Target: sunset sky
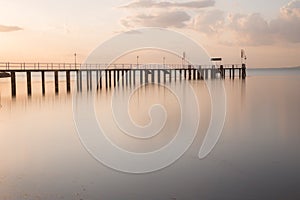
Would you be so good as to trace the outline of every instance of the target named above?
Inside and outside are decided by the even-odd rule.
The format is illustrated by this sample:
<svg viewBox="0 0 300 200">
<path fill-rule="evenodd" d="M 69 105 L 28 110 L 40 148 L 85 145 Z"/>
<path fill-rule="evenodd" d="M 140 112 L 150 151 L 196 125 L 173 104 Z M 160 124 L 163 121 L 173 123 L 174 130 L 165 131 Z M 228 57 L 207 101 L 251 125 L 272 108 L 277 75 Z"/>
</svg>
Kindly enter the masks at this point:
<svg viewBox="0 0 300 200">
<path fill-rule="evenodd" d="M 0 62 L 14 61 L 21 62 L 73 62 L 75 51 L 78 56 L 78 60 L 83 61 L 91 51 L 104 41 L 121 32 L 143 27 L 162 27 L 177 31 L 191 38 L 203 46 L 211 56 L 218 56 L 223 57 L 225 63 L 240 63 L 240 48 L 246 49 L 248 67 L 277 67 L 300 66 L 300 0 L 271 0 L 267 1 L 257 0 L 248 1 L 244 0 L 161 0 L 137 0 L 133 1 L 123 0 L 92 0 L 88 1 L 78 0 L 49 0 L 45 1 L 33 0 L 0 0 Z"/>
</svg>

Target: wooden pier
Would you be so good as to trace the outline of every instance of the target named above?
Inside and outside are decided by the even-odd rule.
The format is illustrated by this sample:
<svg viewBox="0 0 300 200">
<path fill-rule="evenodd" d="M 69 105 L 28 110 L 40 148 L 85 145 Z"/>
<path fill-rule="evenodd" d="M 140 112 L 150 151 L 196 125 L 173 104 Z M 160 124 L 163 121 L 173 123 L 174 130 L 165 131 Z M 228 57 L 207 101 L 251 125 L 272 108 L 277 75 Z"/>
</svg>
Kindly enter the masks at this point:
<svg viewBox="0 0 300 200">
<path fill-rule="evenodd" d="M 140 84 L 157 83 L 164 83 L 168 81 L 192 80 L 223 79 L 227 77 L 233 79 L 235 78 L 246 79 L 246 64 L 220 65 L 212 65 L 208 66 L 202 65 L 161 64 L 114 64 L 109 66 L 105 64 L 86 64 L 64 63 L 7 63 L 0 63 L 0 73 L 4 74 L 11 79 L 11 91 L 12 97 L 16 97 L 16 73 L 26 73 L 27 93 L 30 96 L 32 92 L 32 73 L 36 72 L 40 73 L 41 79 L 41 86 L 42 94 L 45 95 L 45 73 L 53 73 L 55 93 L 59 94 L 59 72 L 65 74 L 66 78 L 66 89 L 68 93 L 71 91 L 71 72 L 75 73 L 77 88 L 78 91 L 82 91 L 83 78 L 83 72 L 86 78 L 86 90 L 98 89 L 115 87 L 118 85 L 135 85 L 138 81 Z M 95 79 L 96 85 L 93 87 L 93 78 Z"/>
</svg>

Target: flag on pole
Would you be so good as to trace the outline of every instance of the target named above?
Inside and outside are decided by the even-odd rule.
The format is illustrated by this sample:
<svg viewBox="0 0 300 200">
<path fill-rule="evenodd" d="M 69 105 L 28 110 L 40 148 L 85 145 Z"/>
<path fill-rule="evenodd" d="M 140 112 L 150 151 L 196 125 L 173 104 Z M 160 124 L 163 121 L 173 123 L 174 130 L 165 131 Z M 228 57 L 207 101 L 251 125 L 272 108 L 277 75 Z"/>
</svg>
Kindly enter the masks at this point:
<svg viewBox="0 0 300 200">
<path fill-rule="evenodd" d="M 245 58 L 245 53 L 244 49 L 241 49 L 241 57 L 242 59 Z"/>
</svg>

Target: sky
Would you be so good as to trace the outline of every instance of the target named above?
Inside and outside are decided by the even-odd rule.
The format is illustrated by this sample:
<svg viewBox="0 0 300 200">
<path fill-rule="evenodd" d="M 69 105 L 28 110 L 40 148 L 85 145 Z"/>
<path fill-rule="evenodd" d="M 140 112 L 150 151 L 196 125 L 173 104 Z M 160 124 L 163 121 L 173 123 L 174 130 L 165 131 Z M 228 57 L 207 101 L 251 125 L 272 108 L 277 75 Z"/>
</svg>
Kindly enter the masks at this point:
<svg viewBox="0 0 300 200">
<path fill-rule="evenodd" d="M 87 1 L 79 0 L 46 0 L 42 1 L 36 0 L 0 0 L 0 62 L 73 62 L 75 51 L 79 62 L 83 62 L 86 58 L 98 45 L 112 37 L 123 32 L 145 27 L 162 27 L 179 32 L 191 38 L 201 45 L 213 57 L 222 57 L 224 63 L 240 63 L 240 50 L 245 48 L 248 67 L 281 67 L 300 66 L 300 0 L 274 0 L 270 1 L 254 0 L 168 0 L 135 0 L 131 1 L 125 0 L 91 0 Z"/>
</svg>

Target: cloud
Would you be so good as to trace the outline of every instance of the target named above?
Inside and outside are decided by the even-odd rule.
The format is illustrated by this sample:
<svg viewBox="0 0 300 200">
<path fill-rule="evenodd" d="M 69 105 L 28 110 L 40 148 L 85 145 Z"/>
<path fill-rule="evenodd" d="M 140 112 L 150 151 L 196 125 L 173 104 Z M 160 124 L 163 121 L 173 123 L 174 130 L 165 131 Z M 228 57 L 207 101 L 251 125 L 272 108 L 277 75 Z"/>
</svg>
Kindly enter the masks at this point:
<svg viewBox="0 0 300 200">
<path fill-rule="evenodd" d="M 200 13 L 193 18 L 191 27 L 203 33 L 209 37 L 212 36 L 216 36 L 220 39 L 222 43 L 244 45 L 269 45 L 278 42 L 283 42 L 296 43 L 300 42 L 300 0 L 293 0 L 279 10 L 278 17 L 269 21 L 265 20 L 260 13 L 244 14 L 235 13 L 226 15 L 223 11 L 215 10 L 204 11 Z"/>
<path fill-rule="evenodd" d="M 184 3 L 174 2 L 164 1 L 160 2 L 152 0 L 136 0 L 124 6 L 121 6 L 121 8 L 201 8 L 210 7 L 215 5 L 215 1 L 213 0 L 206 0 L 183 2 Z"/>
<path fill-rule="evenodd" d="M 290 2 L 285 6 L 280 9 L 280 14 L 278 18 L 270 22 L 270 27 L 271 29 L 278 37 L 287 41 L 296 43 L 300 42 L 300 1 L 298 0 L 294 0 Z"/>
<path fill-rule="evenodd" d="M 126 18 L 121 19 L 121 24 L 127 28 L 142 27 L 164 27 L 162 28 L 171 27 L 182 28 L 186 26 L 186 22 L 188 22 L 191 18 L 186 12 L 182 11 L 171 11 L 167 12 L 159 12 L 152 14 L 138 14 L 126 17 Z"/>
<path fill-rule="evenodd" d="M 272 44 L 274 41 L 273 31 L 272 31 L 268 22 L 258 13 L 252 13 L 254 14 L 245 15 L 237 14 L 228 16 L 228 23 L 226 28 L 230 31 L 231 31 L 236 34 L 236 39 L 237 43 L 242 44 L 261 45 L 265 45 Z"/>
<path fill-rule="evenodd" d="M 206 34 L 215 34 L 219 32 L 223 26 L 225 22 L 224 17 L 225 13 L 223 11 L 219 10 L 212 10 L 208 11 L 202 12 L 201 13 L 197 15 L 193 18 L 192 27 L 193 28 Z"/>
<path fill-rule="evenodd" d="M 268 21 L 259 13 L 242 14 L 238 13 L 227 13 L 223 11 L 212 8 L 206 9 L 196 9 L 199 8 L 206 8 L 214 6 L 215 2 L 211 0 L 203 1 L 191 1 L 179 3 L 178 2 L 147 0 L 137 0 L 122 7 L 130 10 L 131 15 L 120 20 L 121 24 L 126 28 L 147 27 L 162 27 L 166 28 L 170 27 L 181 28 L 190 28 L 202 33 L 211 38 L 224 44 L 247 45 L 270 45 L 278 42 L 299 43 L 300 41 L 300 0 L 293 0 L 278 10 L 278 17 Z"/>
<path fill-rule="evenodd" d="M 0 25 L 0 32 L 9 32 L 23 30 L 23 29 L 17 26 L 10 26 Z"/>
</svg>

